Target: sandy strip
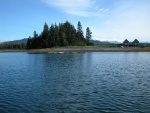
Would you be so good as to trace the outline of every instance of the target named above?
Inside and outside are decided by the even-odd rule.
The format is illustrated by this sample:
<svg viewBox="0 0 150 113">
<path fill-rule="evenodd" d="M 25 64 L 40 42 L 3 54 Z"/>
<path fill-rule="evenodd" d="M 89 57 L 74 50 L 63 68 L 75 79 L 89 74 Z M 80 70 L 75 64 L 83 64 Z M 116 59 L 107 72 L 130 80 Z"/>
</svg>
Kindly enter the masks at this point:
<svg viewBox="0 0 150 113">
<path fill-rule="evenodd" d="M 117 47 L 119 48 L 113 47 L 115 48 L 111 47 L 113 48 L 105 48 L 95 47 L 89 46 L 91 47 L 68 47 L 52 48 L 40 49 L 24 50 L 0 50 L 0 52 L 27 52 L 31 53 L 33 52 L 37 53 L 41 53 L 45 52 L 43 53 L 54 52 L 150 52 L 150 47 L 145 48 L 135 47 L 121 48 Z"/>
</svg>

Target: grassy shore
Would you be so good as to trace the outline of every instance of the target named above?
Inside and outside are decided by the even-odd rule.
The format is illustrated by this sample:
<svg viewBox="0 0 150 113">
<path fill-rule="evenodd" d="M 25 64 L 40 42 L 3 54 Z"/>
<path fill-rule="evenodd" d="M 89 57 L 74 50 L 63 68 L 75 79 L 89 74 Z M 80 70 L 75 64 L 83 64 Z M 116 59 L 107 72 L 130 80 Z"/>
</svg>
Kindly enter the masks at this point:
<svg viewBox="0 0 150 113">
<path fill-rule="evenodd" d="M 139 47 L 127 47 L 123 48 L 119 47 L 107 47 L 91 46 L 82 46 L 84 47 L 78 46 L 72 46 L 70 47 L 62 47 L 50 48 L 40 49 L 24 50 L 0 50 L 0 52 L 26 52 L 33 53 L 33 52 L 37 53 L 41 53 L 54 52 L 150 52 L 150 47 L 143 48 Z"/>
</svg>

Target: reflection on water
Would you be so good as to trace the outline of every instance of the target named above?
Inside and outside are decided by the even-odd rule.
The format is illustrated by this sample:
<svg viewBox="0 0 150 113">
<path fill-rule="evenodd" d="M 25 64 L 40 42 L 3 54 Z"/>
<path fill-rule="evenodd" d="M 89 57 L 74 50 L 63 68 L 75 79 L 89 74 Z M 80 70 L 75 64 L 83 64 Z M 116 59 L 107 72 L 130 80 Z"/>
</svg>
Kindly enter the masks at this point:
<svg viewBox="0 0 150 113">
<path fill-rule="evenodd" d="M 7 113 L 12 112 L 16 113 L 25 112 L 50 112 L 54 113 L 71 112 L 79 112 L 84 113 L 91 112 L 95 113 L 96 112 L 125 112 L 123 113 L 132 112 L 150 112 L 150 70 L 150 60 L 149 53 L 125 53 L 121 52 L 115 53 L 108 52 L 100 53 L 91 53 L 69 54 L 38 54 L 16 53 L 0 53 L 0 113 Z"/>
</svg>

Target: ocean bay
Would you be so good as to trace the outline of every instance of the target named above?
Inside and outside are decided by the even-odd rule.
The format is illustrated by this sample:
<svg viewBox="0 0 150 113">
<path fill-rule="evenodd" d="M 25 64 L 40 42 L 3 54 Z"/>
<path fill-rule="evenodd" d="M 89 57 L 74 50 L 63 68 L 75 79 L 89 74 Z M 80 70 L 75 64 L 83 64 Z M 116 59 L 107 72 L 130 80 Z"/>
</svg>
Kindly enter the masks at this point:
<svg viewBox="0 0 150 113">
<path fill-rule="evenodd" d="M 56 113 L 61 112 L 80 112 L 84 113 L 89 112 L 132 112 L 150 112 L 149 100 L 150 96 L 150 66 L 150 53 L 148 52 L 90 52 L 75 54 L 29 54 L 25 52 L 23 53 L 0 53 L 0 112 L 32 112 L 52 112 Z"/>
</svg>

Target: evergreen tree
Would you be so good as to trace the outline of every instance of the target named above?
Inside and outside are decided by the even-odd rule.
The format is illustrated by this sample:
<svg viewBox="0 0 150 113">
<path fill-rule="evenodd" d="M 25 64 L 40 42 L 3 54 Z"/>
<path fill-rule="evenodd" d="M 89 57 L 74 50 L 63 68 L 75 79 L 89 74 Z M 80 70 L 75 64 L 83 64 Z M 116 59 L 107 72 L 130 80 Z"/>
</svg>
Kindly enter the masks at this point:
<svg viewBox="0 0 150 113">
<path fill-rule="evenodd" d="M 48 40 L 49 37 L 49 28 L 47 23 L 45 22 L 42 34 L 42 48 L 44 48 L 48 47 L 49 44 L 48 43 L 49 38 Z"/>
<path fill-rule="evenodd" d="M 84 38 L 83 33 L 81 22 L 79 20 L 77 27 L 77 37 L 79 40 L 80 42 L 82 39 L 82 42 Z"/>
<path fill-rule="evenodd" d="M 33 38 L 38 38 L 38 35 L 35 30 L 33 33 Z"/>
<path fill-rule="evenodd" d="M 76 41 L 75 39 L 76 35 L 76 31 L 73 25 L 67 21 L 66 21 L 63 26 L 64 26 L 65 30 L 64 33 L 65 31 L 66 37 L 66 38 L 68 45 L 75 45 Z"/>
<path fill-rule="evenodd" d="M 76 34 L 76 30 L 74 26 L 72 25 L 70 25 L 70 34 L 68 38 L 68 41 L 69 45 L 76 45 L 77 41 Z"/>
<path fill-rule="evenodd" d="M 77 27 L 77 33 L 83 36 L 83 32 L 81 22 L 79 20 Z"/>
<path fill-rule="evenodd" d="M 53 46 L 59 46 L 59 28 L 56 24 L 55 22 L 54 31 L 55 41 L 55 45 Z"/>
<path fill-rule="evenodd" d="M 38 35 L 35 30 L 33 33 L 33 43 L 32 41 L 33 45 L 33 48 L 39 48 L 38 45 L 39 47 L 38 39 Z"/>
<path fill-rule="evenodd" d="M 92 32 L 91 32 L 89 27 L 87 27 L 86 32 L 86 40 L 89 42 L 91 40 L 92 34 L 91 36 Z"/>
<path fill-rule="evenodd" d="M 60 46 L 67 46 L 68 45 L 66 33 L 66 29 L 64 25 L 65 24 L 60 24 L 59 28 L 59 32 L 60 42 Z"/>
<path fill-rule="evenodd" d="M 49 39 L 48 43 L 49 41 L 49 46 L 47 47 L 52 47 L 56 46 L 56 42 L 55 38 L 56 40 L 55 33 L 55 26 L 52 24 L 49 30 Z"/>
<path fill-rule="evenodd" d="M 33 49 L 33 45 L 32 47 L 33 44 L 32 41 L 32 37 L 31 39 L 30 35 L 27 41 L 27 49 Z"/>
</svg>

